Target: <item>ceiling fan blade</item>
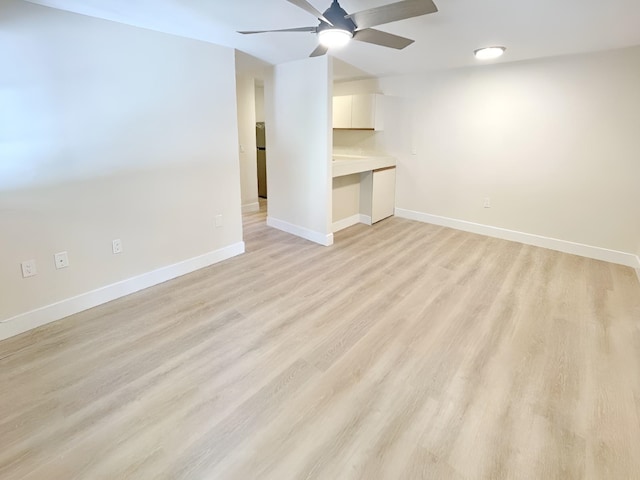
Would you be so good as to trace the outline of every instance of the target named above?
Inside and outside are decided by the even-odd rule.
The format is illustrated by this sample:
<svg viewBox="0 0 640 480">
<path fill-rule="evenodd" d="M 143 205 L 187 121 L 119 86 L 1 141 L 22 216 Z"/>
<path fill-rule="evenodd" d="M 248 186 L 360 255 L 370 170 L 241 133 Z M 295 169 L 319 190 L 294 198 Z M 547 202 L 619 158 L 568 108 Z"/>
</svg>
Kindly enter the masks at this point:
<svg viewBox="0 0 640 480">
<path fill-rule="evenodd" d="M 317 27 L 299 27 L 297 28 L 280 29 L 274 30 L 269 30 L 247 31 L 239 31 L 236 33 L 247 34 L 267 33 L 272 32 L 306 32 L 317 33 Z"/>
<path fill-rule="evenodd" d="M 365 42 L 396 49 L 403 49 L 414 42 L 414 40 L 373 29 L 367 28 L 368 29 L 358 30 L 354 35 L 354 40 Z"/>
<path fill-rule="evenodd" d="M 310 55 L 310 57 L 314 57 L 321 56 L 326 54 L 328 50 L 328 47 L 326 47 L 320 44 Z"/>
<path fill-rule="evenodd" d="M 330 25 L 333 25 L 332 22 L 325 18 L 323 14 L 314 7 L 310 3 L 305 0 L 286 0 L 290 3 L 300 8 L 313 15 L 320 20 L 324 21 Z"/>
<path fill-rule="evenodd" d="M 350 18 L 357 26 L 358 30 L 396 21 L 437 12 L 438 10 L 432 0 L 406 0 L 379 7 L 377 7 L 347 15 L 345 18 Z"/>
</svg>

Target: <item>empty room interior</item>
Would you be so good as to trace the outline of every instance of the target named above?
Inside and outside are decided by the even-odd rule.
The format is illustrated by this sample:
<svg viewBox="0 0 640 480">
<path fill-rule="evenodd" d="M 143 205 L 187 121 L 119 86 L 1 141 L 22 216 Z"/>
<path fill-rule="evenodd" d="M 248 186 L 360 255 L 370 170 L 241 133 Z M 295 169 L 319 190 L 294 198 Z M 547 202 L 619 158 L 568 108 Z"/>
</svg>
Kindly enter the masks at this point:
<svg viewBox="0 0 640 480">
<path fill-rule="evenodd" d="M 241 479 L 639 479 L 640 471 L 640 3 L 635 0 L 536 2 L 452 0 L 152 0 L 0 0 L 0 479 Z"/>
</svg>

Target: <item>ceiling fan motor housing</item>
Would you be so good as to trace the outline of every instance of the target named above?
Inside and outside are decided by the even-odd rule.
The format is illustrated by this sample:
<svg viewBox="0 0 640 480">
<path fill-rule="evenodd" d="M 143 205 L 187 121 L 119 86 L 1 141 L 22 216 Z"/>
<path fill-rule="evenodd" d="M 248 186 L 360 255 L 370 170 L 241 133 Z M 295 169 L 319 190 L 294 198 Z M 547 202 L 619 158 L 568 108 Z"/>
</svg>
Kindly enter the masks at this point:
<svg viewBox="0 0 640 480">
<path fill-rule="evenodd" d="M 357 25 L 349 18 L 345 18 L 348 14 L 339 4 L 337 0 L 333 0 L 331 5 L 323 14 L 325 18 L 332 22 L 333 26 L 321 20 L 317 30 L 318 32 L 330 29 L 336 29 L 345 30 L 353 34 L 357 28 Z"/>
</svg>

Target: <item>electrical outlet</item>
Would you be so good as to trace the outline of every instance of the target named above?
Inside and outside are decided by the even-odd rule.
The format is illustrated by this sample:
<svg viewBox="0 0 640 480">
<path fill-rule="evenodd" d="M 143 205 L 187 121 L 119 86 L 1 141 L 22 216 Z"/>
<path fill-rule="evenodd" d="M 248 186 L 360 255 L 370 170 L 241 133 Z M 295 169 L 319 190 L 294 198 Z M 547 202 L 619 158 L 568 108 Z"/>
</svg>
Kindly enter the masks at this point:
<svg viewBox="0 0 640 480">
<path fill-rule="evenodd" d="M 62 252 L 59 252 L 54 255 L 56 269 L 60 269 L 65 268 L 69 266 L 69 262 L 68 255 L 66 251 Z"/>
<path fill-rule="evenodd" d="M 123 252 L 122 240 L 118 239 L 114 239 L 112 242 L 112 248 L 113 254 L 119 254 Z"/>
<path fill-rule="evenodd" d="M 491 201 L 489 197 L 485 197 L 484 202 L 484 208 L 491 208 Z"/>
<path fill-rule="evenodd" d="M 33 260 L 22 261 L 21 266 L 23 278 L 31 277 L 37 275 L 36 261 L 32 259 Z"/>
<path fill-rule="evenodd" d="M 220 214 L 215 216 L 215 227 L 218 228 L 223 226 L 223 216 Z"/>
</svg>

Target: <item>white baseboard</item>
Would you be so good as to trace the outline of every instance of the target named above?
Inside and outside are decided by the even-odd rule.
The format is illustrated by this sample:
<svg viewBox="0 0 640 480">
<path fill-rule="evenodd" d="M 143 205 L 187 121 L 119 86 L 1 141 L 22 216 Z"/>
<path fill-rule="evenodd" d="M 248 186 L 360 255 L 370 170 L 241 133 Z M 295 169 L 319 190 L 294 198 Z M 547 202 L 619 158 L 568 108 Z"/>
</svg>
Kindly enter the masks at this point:
<svg viewBox="0 0 640 480">
<path fill-rule="evenodd" d="M 362 214 L 356 214 L 351 216 L 333 223 L 333 231 L 334 233 L 354 225 L 360 223 L 371 226 L 372 225 L 372 221 L 370 216 Z"/>
<path fill-rule="evenodd" d="M 314 242 L 324 246 L 329 246 L 333 244 L 333 233 L 325 234 L 318 232 L 271 217 L 267 216 L 267 225 L 269 226 Z"/>
<path fill-rule="evenodd" d="M 349 217 L 340 220 L 333 223 L 332 228 L 334 233 L 347 228 L 356 224 L 361 223 L 359 214 L 356 214 Z"/>
<path fill-rule="evenodd" d="M 361 214 L 359 215 L 360 219 L 360 223 L 371 226 L 373 224 L 372 221 L 372 217 L 367 215 Z"/>
<path fill-rule="evenodd" d="M 245 247 L 244 242 L 238 242 L 227 247 L 193 258 L 149 272 L 54 303 L 4 320 L 0 320 L 0 340 L 5 339 L 85 310 L 164 282 L 244 253 Z"/>
<path fill-rule="evenodd" d="M 552 238 L 486 225 L 399 208 L 395 208 L 395 214 L 400 217 L 432 224 L 439 225 L 469 232 L 512 241 L 595 259 L 640 269 L 640 262 L 637 256 L 633 254 Z"/>
<path fill-rule="evenodd" d="M 259 211 L 260 207 L 259 202 L 253 202 L 255 203 L 251 203 L 243 205 L 242 206 L 242 213 L 249 213 Z"/>
</svg>

